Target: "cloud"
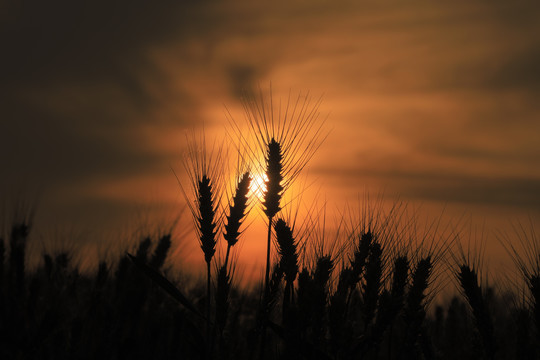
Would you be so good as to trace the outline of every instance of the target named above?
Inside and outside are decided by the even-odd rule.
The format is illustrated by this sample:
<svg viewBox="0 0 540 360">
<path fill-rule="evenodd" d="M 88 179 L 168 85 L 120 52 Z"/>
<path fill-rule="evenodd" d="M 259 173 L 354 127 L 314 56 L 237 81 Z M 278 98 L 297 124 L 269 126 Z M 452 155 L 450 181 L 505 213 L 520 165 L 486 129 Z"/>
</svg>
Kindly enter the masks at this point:
<svg viewBox="0 0 540 360">
<path fill-rule="evenodd" d="M 539 148 L 536 138 L 540 111 L 536 99 L 540 72 L 538 4 L 519 1 L 438 3 L 422 1 L 380 3 L 356 1 L 328 2 L 280 1 L 267 5 L 245 1 L 185 1 L 160 4 L 136 0 L 124 6 L 101 0 L 86 3 L 69 1 L 35 2 L 14 1 L 1 13 L 0 28 L 3 55 L 0 59 L 0 168 L 15 178 L 28 178 L 46 182 L 61 195 L 63 188 L 94 187 L 115 183 L 114 191 L 122 191 L 121 183 L 141 184 L 135 180 L 155 173 L 158 178 L 181 158 L 183 131 L 204 123 L 216 128 L 224 122 L 222 103 L 233 109 L 240 95 L 272 82 L 276 98 L 296 89 L 326 94 L 321 110 L 335 130 L 321 150 L 323 159 L 333 161 L 331 172 L 314 159 L 321 172 L 355 185 L 366 175 L 382 184 L 388 183 L 412 197 L 467 199 L 480 202 L 512 203 L 508 193 L 525 206 L 537 206 L 525 199 L 527 193 L 535 200 L 539 190 L 534 186 Z M 445 181 L 425 169 L 444 170 Z M 78 196 L 72 192 L 63 196 Z"/>
<path fill-rule="evenodd" d="M 540 211 L 540 177 L 512 175 L 497 176 L 466 173 L 443 169 L 409 168 L 395 168 L 378 169 L 370 167 L 359 169 L 349 168 L 349 169 L 330 167 L 317 167 L 314 172 L 326 179 L 330 179 L 330 184 L 341 187 L 341 190 L 354 195 L 366 186 L 372 191 L 382 189 L 391 196 L 397 195 L 402 199 L 409 201 L 428 201 L 443 204 L 489 205 L 507 209 L 525 209 L 533 211 Z"/>
<path fill-rule="evenodd" d="M 8 8 L 3 24 L 2 38 L 6 52 L 2 59 L 3 65 L 9 66 L 8 78 L 18 83 L 22 80 L 33 81 L 36 77 L 48 79 L 55 78 L 60 82 L 72 79 L 81 81 L 123 76 L 135 67 L 143 65 L 144 61 L 143 56 L 148 47 L 158 44 L 189 37 L 196 29 L 209 25 L 201 9 L 205 6 L 205 2 L 180 2 L 164 4 L 153 4 L 138 0 L 130 2 L 129 7 L 124 4 L 115 4 L 102 0 L 84 3 L 57 0 L 45 3 L 38 1 L 13 1 Z"/>
<path fill-rule="evenodd" d="M 189 93 L 171 84 L 166 73 L 149 57 L 149 48 L 175 41 L 183 41 L 193 30 L 193 23 L 200 6 L 195 4 L 151 5 L 147 2 L 135 1 L 126 6 L 103 1 L 87 3 L 60 1 L 46 3 L 35 1 L 31 2 L 13 2 L 2 24 L 1 40 L 5 47 L 0 62 L 2 81 L 0 88 L 2 111 L 2 168 L 8 173 L 22 173 L 37 178 L 50 178 L 49 182 L 75 181 L 104 173 L 116 176 L 152 170 L 151 164 L 160 162 L 158 157 L 169 154 L 152 153 L 138 137 L 141 128 L 153 124 L 162 126 L 165 133 L 196 122 L 199 116 L 196 102 Z"/>
<path fill-rule="evenodd" d="M 532 44 L 530 47 L 515 54 L 510 54 L 492 76 L 489 80 L 488 84 L 498 88 L 507 88 L 519 90 L 537 95 L 540 90 L 540 43 Z"/>
</svg>

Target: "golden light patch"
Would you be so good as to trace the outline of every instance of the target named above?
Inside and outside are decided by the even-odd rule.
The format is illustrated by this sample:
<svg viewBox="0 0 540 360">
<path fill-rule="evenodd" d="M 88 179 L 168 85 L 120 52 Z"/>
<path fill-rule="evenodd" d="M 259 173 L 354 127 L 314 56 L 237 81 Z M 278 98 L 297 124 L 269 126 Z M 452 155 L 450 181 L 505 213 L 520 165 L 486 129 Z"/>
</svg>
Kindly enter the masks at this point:
<svg viewBox="0 0 540 360">
<path fill-rule="evenodd" d="M 258 199 L 262 201 L 267 188 L 266 186 L 266 182 L 268 181 L 266 174 L 253 174 L 252 179 L 249 190 L 249 195 L 250 197 L 254 196 L 258 198 Z"/>
</svg>

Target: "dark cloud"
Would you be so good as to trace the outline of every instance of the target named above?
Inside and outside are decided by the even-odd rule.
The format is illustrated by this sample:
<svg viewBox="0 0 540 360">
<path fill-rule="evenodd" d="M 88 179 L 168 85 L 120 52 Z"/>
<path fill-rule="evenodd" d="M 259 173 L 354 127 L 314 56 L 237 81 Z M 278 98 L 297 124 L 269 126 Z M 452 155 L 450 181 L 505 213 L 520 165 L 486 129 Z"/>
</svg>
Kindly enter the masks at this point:
<svg viewBox="0 0 540 360">
<path fill-rule="evenodd" d="M 7 81 L 14 82 L 43 80 L 60 82 L 74 80 L 79 81 L 121 77 L 144 62 L 143 56 L 148 47 L 191 36 L 198 29 L 203 29 L 207 22 L 200 10 L 205 2 L 171 2 L 155 4 L 143 1 L 133 1 L 128 4 L 114 3 L 101 0 L 89 2 L 74 2 L 61 0 L 44 3 L 39 1 L 14 1 L 8 9 L 2 27 L 2 39 L 4 55 L 1 60 Z"/>
<path fill-rule="evenodd" d="M 342 169 L 317 167 L 316 172 L 335 183 L 339 183 L 353 193 L 359 189 L 359 184 L 377 184 L 406 200 L 418 200 L 445 203 L 458 203 L 474 205 L 492 205 L 508 209 L 512 207 L 540 211 L 540 177 L 530 176 L 516 176 L 472 175 L 444 170 L 417 170 L 412 168 L 408 170 L 398 169 L 377 170 L 371 169 Z"/>
<path fill-rule="evenodd" d="M 181 44 L 205 27 L 206 18 L 201 10 L 202 2 L 172 2 L 167 5 L 138 1 L 122 4 L 103 1 L 85 2 L 55 1 L 46 3 L 37 1 L 24 2 L 14 1 L 4 7 L 0 27 L 0 40 L 3 54 L 0 58 L 0 117 L 0 166 L 3 174 L 0 184 L 1 188 L 10 188 L 22 183 L 29 183 L 57 196 L 52 201 L 65 202 L 64 196 L 72 197 L 74 201 L 86 191 L 85 187 L 100 180 L 104 183 L 166 171 L 174 159 L 180 156 L 181 146 L 179 142 L 177 154 L 155 148 L 145 135 L 145 128 L 159 128 L 155 135 L 166 135 L 196 122 L 200 117 L 197 103 L 193 96 L 170 80 L 167 73 L 149 56 L 151 48 L 174 42 Z M 66 190 L 79 187 L 79 193 Z M 185 72 L 189 71 L 184 62 Z"/>
<path fill-rule="evenodd" d="M 487 84 L 499 88 L 507 88 L 521 90 L 525 92 L 532 92 L 537 96 L 540 89 L 540 43 L 535 43 L 525 50 L 520 51 L 516 54 L 508 54 L 507 58 L 495 72 Z"/>
<path fill-rule="evenodd" d="M 258 76 L 256 67 L 244 64 L 234 64 L 229 67 L 228 72 L 230 77 L 231 89 L 231 93 L 238 98 L 241 98 L 247 95 L 251 96 L 255 93 L 257 86 L 257 79 L 261 76 Z"/>
<path fill-rule="evenodd" d="M 439 201 L 443 203 L 461 203 L 469 205 L 487 205 L 510 209 L 526 209 L 532 211 L 540 211 L 540 179 L 531 177 L 513 178 L 509 176 L 502 178 L 491 176 L 462 176 L 451 174 L 444 176 L 433 176 L 422 174 L 422 177 L 409 182 L 403 180 L 401 188 L 403 195 L 411 199 L 417 199 L 433 201 Z"/>
<path fill-rule="evenodd" d="M 540 179 L 534 178 L 498 178 L 490 176 L 491 177 L 459 177 L 455 178 L 449 177 L 442 179 L 433 179 L 429 177 L 424 178 L 416 184 L 404 188 L 403 192 L 412 198 L 425 200 L 447 202 L 457 202 L 469 204 L 479 204 L 509 207 L 523 208 L 536 211 L 540 211 Z"/>
</svg>

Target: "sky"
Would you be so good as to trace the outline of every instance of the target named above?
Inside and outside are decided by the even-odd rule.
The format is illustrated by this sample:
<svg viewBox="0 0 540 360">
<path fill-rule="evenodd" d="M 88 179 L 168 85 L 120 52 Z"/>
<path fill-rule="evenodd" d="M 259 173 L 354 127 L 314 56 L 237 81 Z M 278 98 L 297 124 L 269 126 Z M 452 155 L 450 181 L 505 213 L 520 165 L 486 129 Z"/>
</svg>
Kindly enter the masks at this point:
<svg viewBox="0 0 540 360">
<path fill-rule="evenodd" d="M 448 211 L 452 216 L 472 216 L 480 222 L 497 225 L 519 216 L 538 216 L 540 200 L 540 5 L 532 1 L 277 1 L 193 1 L 163 2 L 131 1 L 129 5 L 101 0 L 86 2 L 3 1 L 0 7 L 0 118 L 0 187 L 5 199 L 17 193 L 37 194 L 36 228 L 79 228 L 97 238 L 102 230 L 123 230 L 133 224 L 134 213 L 141 217 L 170 216 L 182 208 L 182 195 L 173 171 L 181 175 L 186 131 L 205 129 L 211 136 L 226 137 L 226 107 L 236 119 L 242 119 L 240 95 L 272 86 L 273 99 L 285 98 L 288 93 L 308 92 L 323 99 L 320 108 L 329 134 L 308 168 L 324 199 L 335 209 L 367 191 L 421 205 L 428 212 Z"/>
</svg>

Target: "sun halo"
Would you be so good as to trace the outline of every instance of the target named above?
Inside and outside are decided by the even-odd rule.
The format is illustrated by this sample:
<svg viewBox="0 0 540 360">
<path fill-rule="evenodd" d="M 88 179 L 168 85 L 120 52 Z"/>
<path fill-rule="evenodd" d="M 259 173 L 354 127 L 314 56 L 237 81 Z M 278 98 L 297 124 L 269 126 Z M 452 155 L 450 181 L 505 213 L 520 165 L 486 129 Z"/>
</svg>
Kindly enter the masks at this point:
<svg viewBox="0 0 540 360">
<path fill-rule="evenodd" d="M 249 196 L 251 197 L 253 196 L 262 201 L 267 188 L 266 185 L 268 178 L 265 174 L 252 174 L 252 178 L 249 189 Z"/>
</svg>

